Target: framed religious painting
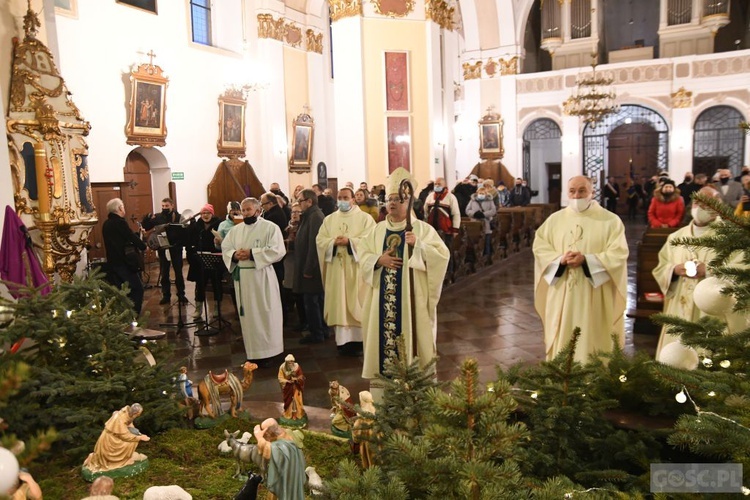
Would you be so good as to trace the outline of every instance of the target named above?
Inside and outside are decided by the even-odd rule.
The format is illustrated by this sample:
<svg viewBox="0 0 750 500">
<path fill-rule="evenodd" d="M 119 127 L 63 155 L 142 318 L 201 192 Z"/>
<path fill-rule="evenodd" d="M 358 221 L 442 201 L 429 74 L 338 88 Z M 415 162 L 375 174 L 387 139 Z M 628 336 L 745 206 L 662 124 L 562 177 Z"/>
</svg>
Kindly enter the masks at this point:
<svg viewBox="0 0 750 500">
<path fill-rule="evenodd" d="M 157 0 L 116 0 L 116 3 L 121 4 L 127 5 L 133 7 L 155 14 L 157 14 Z"/>
<path fill-rule="evenodd" d="M 168 79 L 163 76 L 162 69 L 158 66 L 150 64 L 140 64 L 137 70 L 132 71 L 130 76 L 131 88 L 128 123 L 126 127 L 127 144 L 146 147 L 166 145 L 167 132 L 165 119 L 166 103 L 166 94 Z"/>
<path fill-rule="evenodd" d="M 313 132 L 314 134 L 314 122 L 311 116 L 307 112 L 297 116 L 293 123 L 292 146 L 292 153 L 290 163 L 290 170 L 298 172 L 309 172 L 312 162 Z"/>
<path fill-rule="evenodd" d="M 479 121 L 479 132 L 480 146 L 479 151 L 481 159 L 501 159 L 504 157 L 503 136 L 503 121 L 499 114 L 489 113 Z"/>
<path fill-rule="evenodd" d="M 229 89 L 219 99 L 219 138 L 217 142 L 218 156 L 232 159 L 244 157 L 246 153 L 246 138 L 245 134 L 246 116 L 246 102 L 241 92 Z"/>
</svg>

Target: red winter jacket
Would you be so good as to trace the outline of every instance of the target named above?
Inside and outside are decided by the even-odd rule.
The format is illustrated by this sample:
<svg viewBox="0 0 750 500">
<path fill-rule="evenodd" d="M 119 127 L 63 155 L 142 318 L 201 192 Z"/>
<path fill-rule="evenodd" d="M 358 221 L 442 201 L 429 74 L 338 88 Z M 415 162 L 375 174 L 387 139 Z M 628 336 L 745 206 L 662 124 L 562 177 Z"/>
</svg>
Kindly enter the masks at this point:
<svg viewBox="0 0 750 500">
<path fill-rule="evenodd" d="M 648 211 L 649 226 L 652 228 L 659 228 L 666 224 L 669 227 L 680 227 L 685 211 L 684 202 L 677 189 L 669 201 L 665 201 L 663 196 L 659 190 L 654 192 L 654 197 L 651 202 Z"/>
</svg>

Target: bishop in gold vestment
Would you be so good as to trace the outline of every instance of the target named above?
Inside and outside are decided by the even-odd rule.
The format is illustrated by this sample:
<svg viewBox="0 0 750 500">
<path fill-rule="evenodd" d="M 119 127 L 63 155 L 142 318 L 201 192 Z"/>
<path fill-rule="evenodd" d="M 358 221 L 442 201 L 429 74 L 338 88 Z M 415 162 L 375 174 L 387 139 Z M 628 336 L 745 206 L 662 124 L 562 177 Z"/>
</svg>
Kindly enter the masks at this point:
<svg viewBox="0 0 750 500">
<path fill-rule="evenodd" d="M 569 180 L 569 206 L 550 216 L 537 231 L 533 246 L 535 261 L 535 307 L 543 322 L 546 356 L 549 361 L 570 341 L 575 326 L 582 328 L 575 355 L 577 361 L 585 362 L 593 351 L 610 351 L 612 347 L 611 335 L 617 334 L 620 345 L 624 344 L 624 314 L 627 292 L 627 267 L 628 249 L 623 224 L 618 216 L 602 208 L 597 202 L 592 200 L 593 188 L 588 178 L 580 176 Z"/>
</svg>

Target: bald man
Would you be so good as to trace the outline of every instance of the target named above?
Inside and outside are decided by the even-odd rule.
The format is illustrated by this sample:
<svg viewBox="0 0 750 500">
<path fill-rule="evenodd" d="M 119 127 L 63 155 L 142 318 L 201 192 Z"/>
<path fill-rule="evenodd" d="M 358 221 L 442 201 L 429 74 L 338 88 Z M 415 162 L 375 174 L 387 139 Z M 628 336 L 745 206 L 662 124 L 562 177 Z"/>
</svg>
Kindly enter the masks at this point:
<svg viewBox="0 0 750 500">
<path fill-rule="evenodd" d="M 715 236 L 715 232 L 709 225 L 717 219 L 717 214 L 698 201 L 693 201 L 691 212 L 692 220 L 688 225 L 670 234 L 666 242 L 659 253 L 659 263 L 652 273 L 664 296 L 664 313 L 676 316 L 689 321 L 697 321 L 703 314 L 694 304 L 693 293 L 698 283 L 706 277 L 706 263 L 715 257 L 714 249 L 691 246 L 675 245 L 675 240 L 687 237 L 704 238 Z M 679 340 L 678 336 L 667 334 L 665 325 L 662 329 L 656 353 L 656 359 L 661 361 L 661 354 L 664 347 Z M 721 194 L 716 187 L 709 185 L 699 189 L 698 194 L 712 198 L 721 199 Z"/>
<path fill-rule="evenodd" d="M 535 260 L 535 308 L 542 319 L 547 361 L 553 358 L 569 343 L 575 326 L 582 329 L 575 353 L 575 359 L 584 363 L 593 351 L 612 351 L 611 335 L 616 333 L 620 346 L 624 345 L 624 314 L 627 292 L 627 267 L 628 249 L 622 222 L 618 216 L 602 208 L 593 198 L 593 186 L 589 178 L 577 175 L 568 181 L 569 205 L 549 217 L 537 231 L 533 245 Z"/>
</svg>

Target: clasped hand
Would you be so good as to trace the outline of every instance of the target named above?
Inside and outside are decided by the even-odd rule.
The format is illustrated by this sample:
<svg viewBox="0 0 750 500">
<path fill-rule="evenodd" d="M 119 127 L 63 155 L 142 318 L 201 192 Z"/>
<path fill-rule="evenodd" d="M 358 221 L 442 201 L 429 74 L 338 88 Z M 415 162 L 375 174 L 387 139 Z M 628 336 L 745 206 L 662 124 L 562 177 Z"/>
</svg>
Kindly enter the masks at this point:
<svg viewBox="0 0 750 500">
<path fill-rule="evenodd" d="M 337 236 L 334 241 L 334 245 L 339 246 L 346 246 L 350 243 L 348 237 L 344 236 Z"/>
<path fill-rule="evenodd" d="M 251 251 L 248 249 L 238 249 L 234 254 L 238 261 L 249 260 L 251 255 Z"/>
<path fill-rule="evenodd" d="M 560 261 L 560 265 L 565 265 L 572 268 L 576 268 L 581 266 L 584 263 L 585 259 L 584 255 L 582 253 L 573 251 L 567 251 L 562 257 Z"/>
</svg>

